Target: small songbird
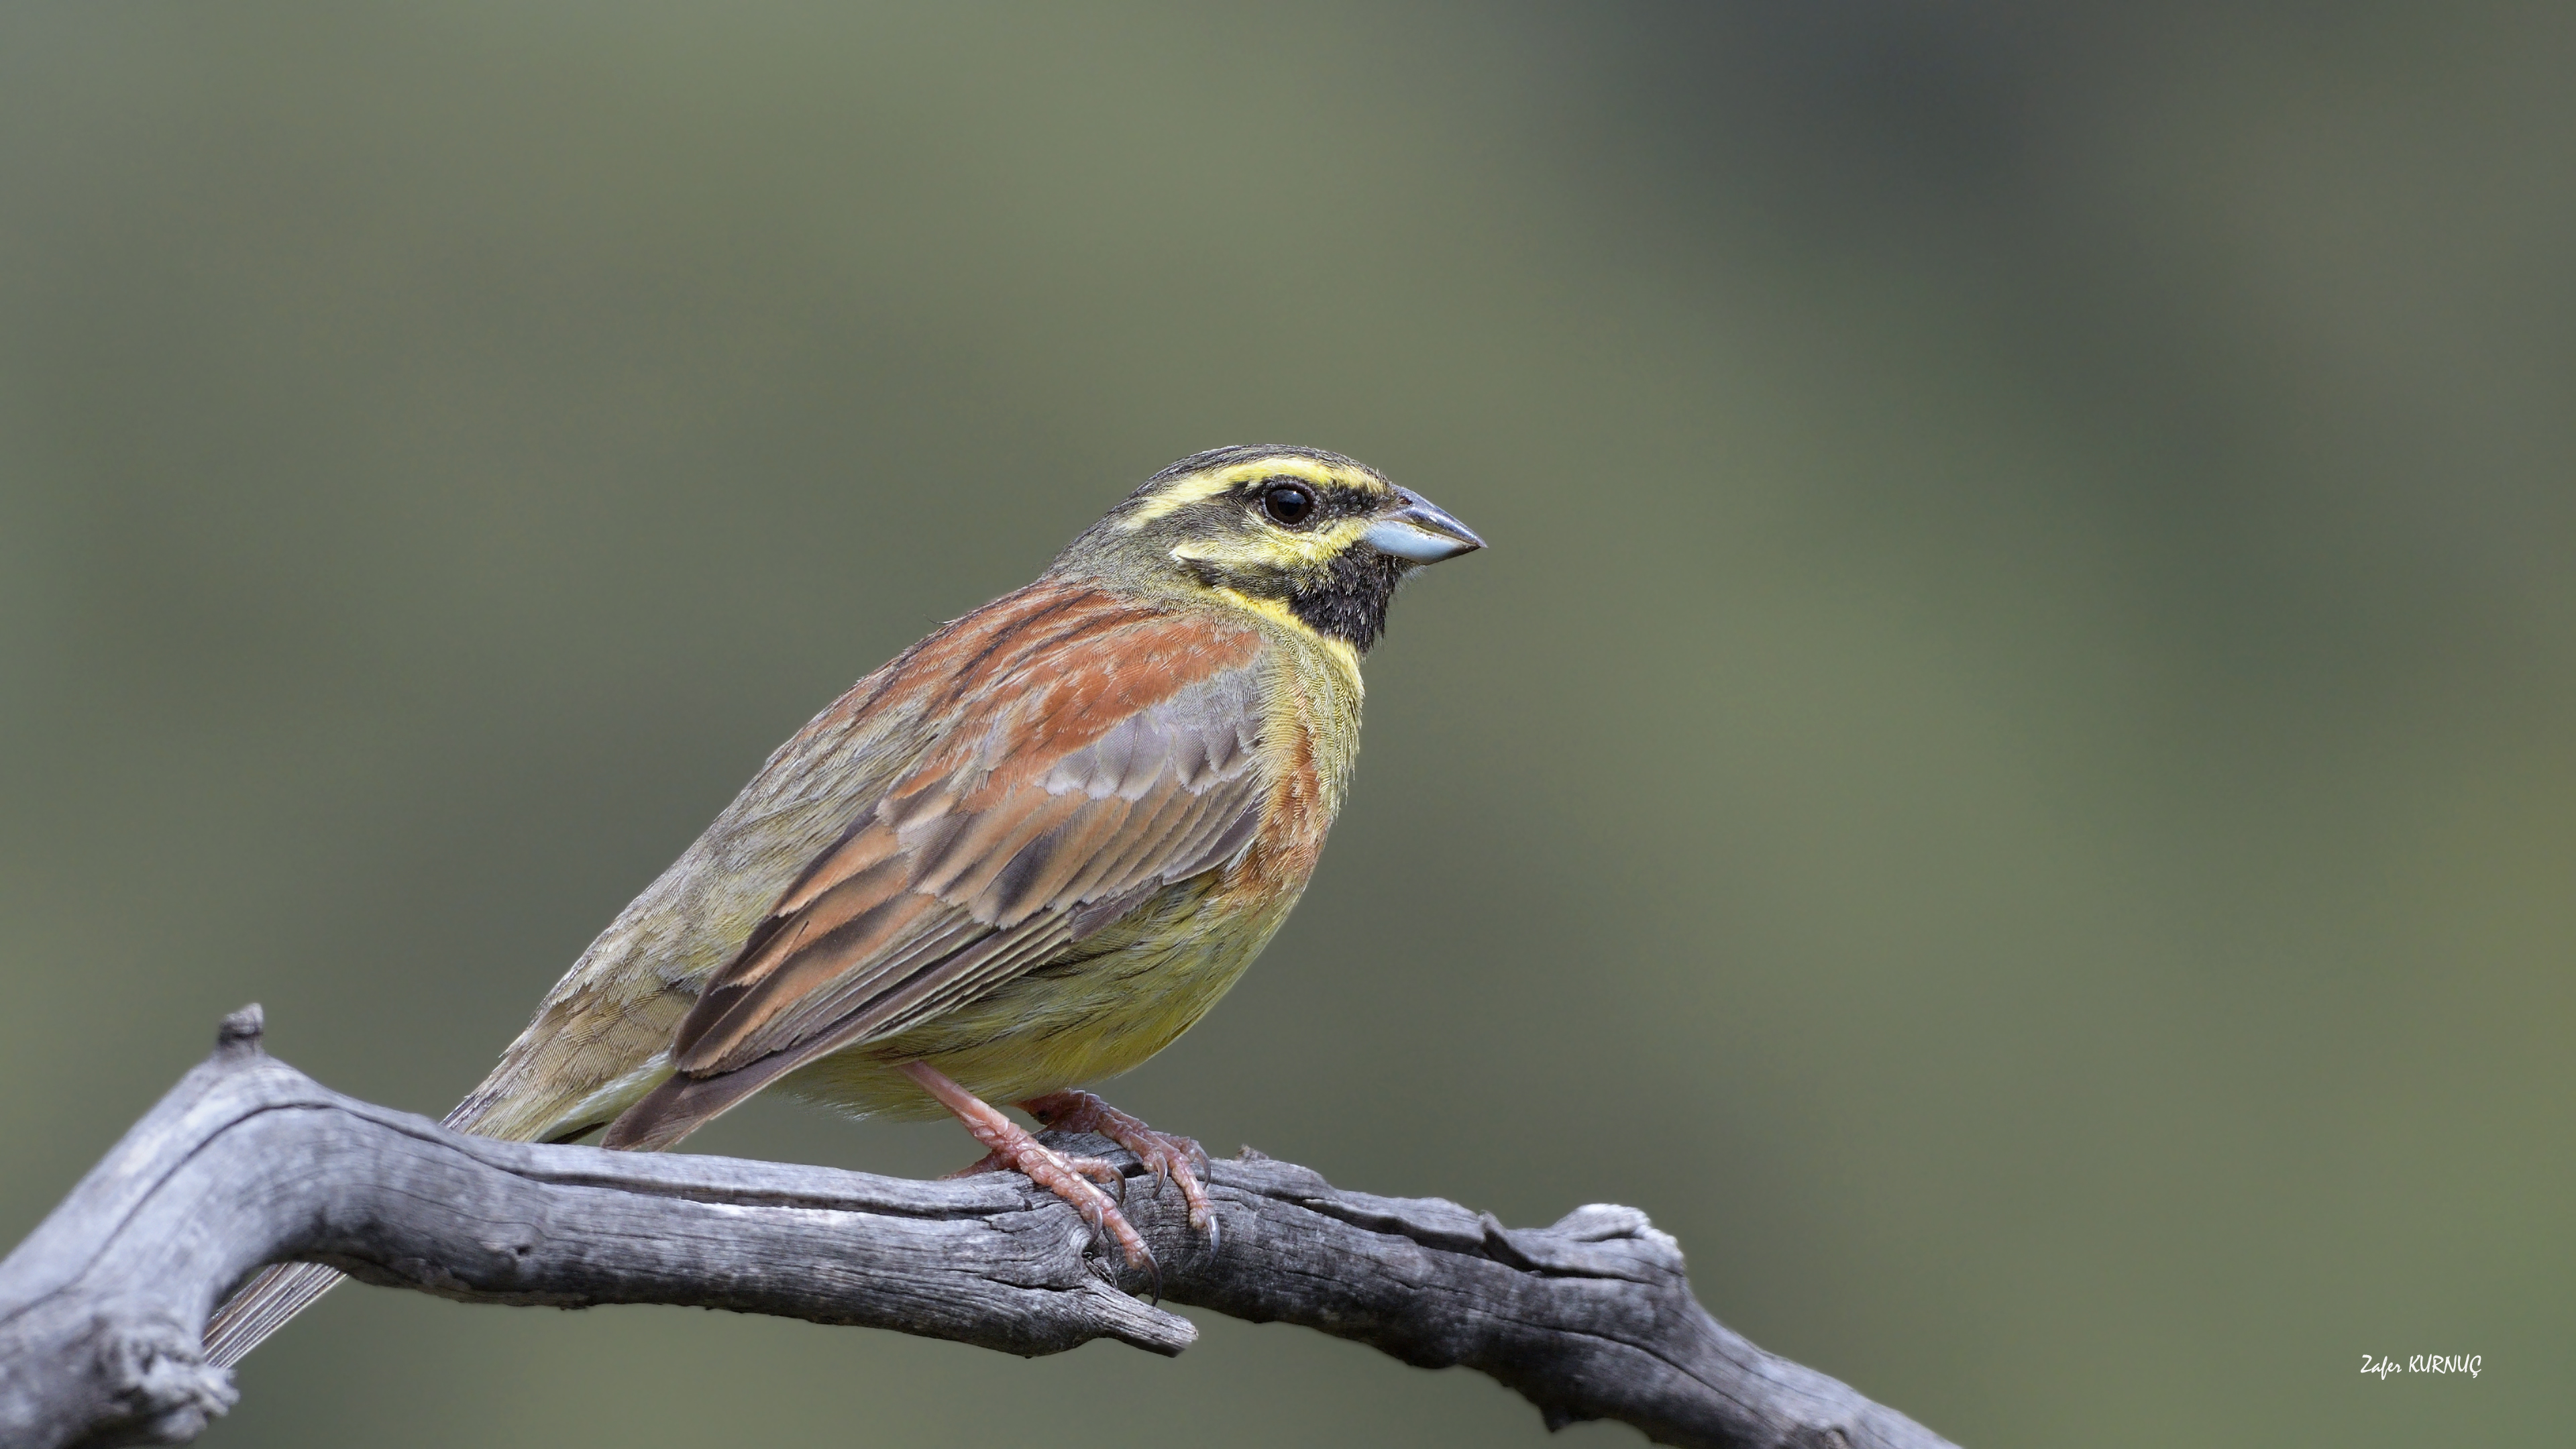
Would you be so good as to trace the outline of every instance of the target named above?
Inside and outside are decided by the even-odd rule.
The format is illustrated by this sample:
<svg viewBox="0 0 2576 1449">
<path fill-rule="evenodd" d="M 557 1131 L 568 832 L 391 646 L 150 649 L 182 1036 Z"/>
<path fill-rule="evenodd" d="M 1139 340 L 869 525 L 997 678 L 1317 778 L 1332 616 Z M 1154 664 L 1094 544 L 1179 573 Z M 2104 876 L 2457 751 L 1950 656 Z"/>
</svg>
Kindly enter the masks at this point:
<svg viewBox="0 0 2576 1449">
<path fill-rule="evenodd" d="M 958 1117 L 988 1152 L 971 1170 L 1014 1170 L 1071 1202 L 1140 1267 L 1145 1244 L 1091 1178 L 1115 1176 L 1104 1164 L 1056 1155 L 990 1103 L 1015 1102 L 1046 1126 L 1103 1133 L 1180 1190 L 1199 1229 L 1213 1231 L 1195 1142 L 1154 1131 L 1075 1087 L 1133 1069 L 1195 1023 L 1236 981 L 1301 896 L 1348 785 L 1360 732 L 1361 657 L 1381 636 L 1391 598 L 1410 570 L 1483 546 L 1457 519 L 1350 458 L 1306 448 L 1249 445 L 1201 453 L 1161 471 L 1068 546 L 1037 581 L 947 624 L 859 683 L 790 738 L 697 840 L 608 926 L 549 994 L 495 1069 L 445 1120 L 457 1130 L 516 1141 L 571 1142 L 603 1127 L 605 1147 L 664 1149 L 767 1085 L 860 1117 Z M 209 1358 L 229 1366 L 337 1280 L 330 1268 L 294 1263 L 264 1270 L 218 1311 L 206 1334 Z"/>
</svg>

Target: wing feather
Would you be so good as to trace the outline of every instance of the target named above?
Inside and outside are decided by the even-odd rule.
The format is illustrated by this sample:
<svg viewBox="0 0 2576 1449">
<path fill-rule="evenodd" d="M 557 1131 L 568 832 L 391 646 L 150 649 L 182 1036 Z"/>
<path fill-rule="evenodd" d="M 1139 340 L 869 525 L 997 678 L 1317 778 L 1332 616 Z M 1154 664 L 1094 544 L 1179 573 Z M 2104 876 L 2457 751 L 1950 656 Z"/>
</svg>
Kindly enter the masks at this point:
<svg viewBox="0 0 2576 1449">
<path fill-rule="evenodd" d="M 1129 612 L 1112 628 L 1069 623 L 1065 642 L 1038 659 L 987 652 L 975 664 L 1007 671 L 977 694 L 996 703 L 966 710 L 783 894 L 736 959 L 713 978 L 674 1039 L 675 1076 L 611 1125 L 610 1146 L 665 1146 L 782 1073 L 834 1050 L 898 1035 L 1046 962 L 1167 886 L 1220 867 L 1251 843 L 1267 786 L 1257 765 L 1266 689 L 1256 635 L 1212 621 Z"/>
</svg>

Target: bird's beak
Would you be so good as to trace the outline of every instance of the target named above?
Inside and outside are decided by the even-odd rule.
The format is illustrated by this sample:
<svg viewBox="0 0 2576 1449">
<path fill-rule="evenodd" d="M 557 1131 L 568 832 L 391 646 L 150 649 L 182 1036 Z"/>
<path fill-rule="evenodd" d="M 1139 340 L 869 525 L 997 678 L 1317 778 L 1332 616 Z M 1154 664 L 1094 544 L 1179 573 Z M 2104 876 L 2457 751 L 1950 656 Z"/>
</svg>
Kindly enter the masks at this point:
<svg viewBox="0 0 2576 1449">
<path fill-rule="evenodd" d="M 1376 519 L 1361 536 L 1362 541 L 1381 552 L 1419 564 L 1433 563 L 1484 547 L 1483 540 L 1447 512 L 1407 490 L 1398 489 L 1399 508 Z"/>
</svg>

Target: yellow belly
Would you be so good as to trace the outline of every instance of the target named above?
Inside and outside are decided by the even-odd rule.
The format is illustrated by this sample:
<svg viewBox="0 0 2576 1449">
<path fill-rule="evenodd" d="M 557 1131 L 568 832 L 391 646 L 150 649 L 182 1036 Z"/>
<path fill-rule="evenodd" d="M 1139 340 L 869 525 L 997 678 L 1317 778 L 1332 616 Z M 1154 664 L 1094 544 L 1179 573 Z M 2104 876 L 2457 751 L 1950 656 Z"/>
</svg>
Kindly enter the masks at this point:
<svg viewBox="0 0 2576 1449">
<path fill-rule="evenodd" d="M 987 1102 L 1009 1103 L 1121 1074 L 1155 1054 L 1194 1024 L 1237 980 L 1281 924 L 1296 899 L 1293 893 L 1244 910 L 1245 896 L 1200 880 L 1174 889 L 1068 951 L 1066 955 L 900 1036 L 845 1049 L 782 1078 L 777 1090 L 859 1116 L 930 1120 L 946 1113 L 896 1068 L 923 1059 Z"/>
</svg>

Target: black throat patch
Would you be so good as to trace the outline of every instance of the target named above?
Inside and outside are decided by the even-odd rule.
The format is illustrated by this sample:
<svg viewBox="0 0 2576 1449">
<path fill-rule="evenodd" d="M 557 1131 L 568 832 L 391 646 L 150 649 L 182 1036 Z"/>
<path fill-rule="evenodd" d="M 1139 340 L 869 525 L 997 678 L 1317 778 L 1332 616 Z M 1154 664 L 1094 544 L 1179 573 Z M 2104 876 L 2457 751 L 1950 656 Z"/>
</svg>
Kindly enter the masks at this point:
<svg viewBox="0 0 2576 1449">
<path fill-rule="evenodd" d="M 1333 557 L 1322 579 L 1302 583 L 1288 592 L 1285 600 L 1295 616 L 1321 633 L 1347 641 L 1365 654 L 1384 633 L 1388 608 L 1405 571 L 1404 562 L 1370 547 L 1356 544 Z"/>
</svg>

